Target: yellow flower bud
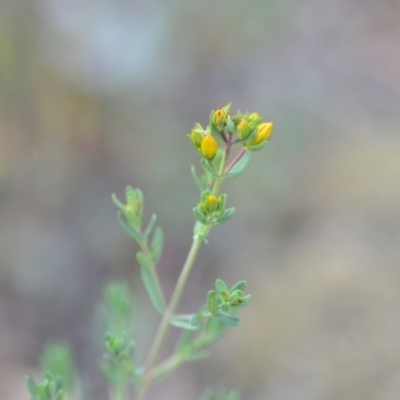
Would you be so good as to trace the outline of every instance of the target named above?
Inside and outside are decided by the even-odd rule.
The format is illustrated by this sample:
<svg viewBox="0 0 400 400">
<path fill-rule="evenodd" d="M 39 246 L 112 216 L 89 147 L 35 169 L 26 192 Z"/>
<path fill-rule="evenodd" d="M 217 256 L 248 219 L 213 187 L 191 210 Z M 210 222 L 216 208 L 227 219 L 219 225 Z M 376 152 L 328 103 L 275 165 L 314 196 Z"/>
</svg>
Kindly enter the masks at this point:
<svg viewBox="0 0 400 400">
<path fill-rule="evenodd" d="M 218 144 L 216 140 L 212 135 L 206 134 L 201 142 L 201 145 L 200 150 L 203 157 L 209 160 L 212 160 L 215 156 L 218 150 Z"/>
<path fill-rule="evenodd" d="M 202 133 L 197 130 L 193 129 L 190 134 L 189 137 L 189 138 L 191 142 L 196 148 L 200 148 L 202 140 L 203 140 L 204 134 Z"/>
<path fill-rule="evenodd" d="M 255 136 L 253 140 L 247 145 L 251 146 L 254 146 L 269 140 L 272 134 L 273 127 L 273 123 L 271 122 L 261 123 L 257 128 L 257 131 Z"/>
<path fill-rule="evenodd" d="M 255 112 L 251 114 L 250 115 L 248 118 L 249 122 L 250 132 L 251 132 L 260 124 L 262 119 L 258 113 Z"/>
<path fill-rule="evenodd" d="M 260 115 L 256 112 L 255 112 L 251 114 L 250 113 L 249 120 L 252 121 L 257 121 L 255 122 L 260 123 L 261 119 Z"/>
<path fill-rule="evenodd" d="M 218 201 L 218 200 L 217 196 L 213 195 L 209 195 L 206 197 L 205 204 L 206 208 L 210 211 L 214 210 L 216 208 Z"/>
<path fill-rule="evenodd" d="M 225 111 L 221 109 L 214 111 L 214 113 L 212 119 L 214 124 L 217 128 L 221 128 L 226 123 L 227 115 Z"/>
<path fill-rule="evenodd" d="M 250 128 L 249 123 L 246 119 L 242 119 L 241 121 L 236 128 L 239 138 L 242 139 L 246 138 L 249 134 L 250 132 Z"/>
</svg>

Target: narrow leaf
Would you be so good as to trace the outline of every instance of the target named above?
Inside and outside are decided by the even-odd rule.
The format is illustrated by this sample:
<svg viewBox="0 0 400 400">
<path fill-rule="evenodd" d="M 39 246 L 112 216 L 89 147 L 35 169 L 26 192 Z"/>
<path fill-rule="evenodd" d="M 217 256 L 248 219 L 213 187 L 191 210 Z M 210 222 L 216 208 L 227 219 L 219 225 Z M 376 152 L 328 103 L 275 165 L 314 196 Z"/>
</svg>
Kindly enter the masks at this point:
<svg viewBox="0 0 400 400">
<path fill-rule="evenodd" d="M 144 284 L 148 294 L 155 309 L 161 314 L 163 314 L 165 307 L 164 299 L 162 293 L 159 291 L 161 290 L 155 277 L 155 270 L 141 266 L 141 274 L 142 280 Z"/>
<path fill-rule="evenodd" d="M 207 198 L 211 193 L 212 192 L 208 189 L 205 189 L 201 194 L 201 201 L 204 202 L 205 202 Z"/>
<path fill-rule="evenodd" d="M 220 176 L 209 163 L 209 161 L 204 158 L 203 157 L 200 161 L 201 165 L 205 170 L 209 172 L 215 177 L 220 178 Z"/>
<path fill-rule="evenodd" d="M 269 141 L 265 141 L 263 142 L 262 142 L 256 145 L 252 146 L 247 146 L 247 150 L 252 151 L 259 151 L 263 149 L 267 143 Z"/>
<path fill-rule="evenodd" d="M 34 399 L 35 399 L 36 393 L 36 385 L 32 377 L 31 376 L 27 376 L 26 379 L 26 384 L 29 392 L 33 398 Z"/>
<path fill-rule="evenodd" d="M 140 252 L 137 252 L 136 257 L 139 264 L 143 267 L 149 269 L 153 268 L 154 265 L 152 261 L 147 255 L 142 252 L 138 251 Z"/>
<path fill-rule="evenodd" d="M 121 226 L 129 236 L 137 242 L 139 243 L 143 241 L 143 237 L 140 233 L 130 226 L 125 218 L 120 211 L 117 214 L 118 220 Z"/>
<path fill-rule="evenodd" d="M 197 221 L 204 225 L 207 225 L 208 223 L 203 213 L 196 207 L 193 209 L 194 215 Z"/>
<path fill-rule="evenodd" d="M 227 313 L 221 312 L 219 312 L 216 316 L 216 317 L 219 321 L 224 323 L 228 325 L 235 326 L 239 325 L 240 321 L 240 318 L 234 316 Z"/>
<path fill-rule="evenodd" d="M 112 194 L 112 201 L 117 208 L 123 213 L 125 213 L 125 208 L 124 204 L 121 203 L 115 194 Z"/>
<path fill-rule="evenodd" d="M 238 309 L 239 308 L 242 308 L 246 306 L 250 301 L 251 297 L 251 294 L 244 296 L 242 299 L 241 303 L 237 304 Z"/>
<path fill-rule="evenodd" d="M 223 214 L 216 222 L 217 225 L 227 222 L 228 220 L 232 218 L 235 212 L 235 208 L 231 207 L 231 208 L 226 209 Z"/>
<path fill-rule="evenodd" d="M 210 132 L 212 136 L 216 139 L 220 141 L 221 139 L 221 135 L 220 133 L 214 124 L 212 117 L 214 112 L 211 112 L 210 117 L 210 123 L 209 128 L 210 126 Z"/>
<path fill-rule="evenodd" d="M 218 308 L 218 305 L 215 291 L 214 290 L 210 290 L 208 293 L 207 300 L 207 305 L 210 313 L 214 315 Z"/>
<path fill-rule="evenodd" d="M 132 209 L 135 209 L 136 201 L 136 193 L 134 189 L 130 186 L 126 186 L 125 191 L 125 195 L 127 203 Z"/>
<path fill-rule="evenodd" d="M 216 289 L 218 293 L 218 294 L 222 294 L 229 293 L 228 287 L 227 286 L 223 280 L 219 279 L 217 279 L 215 285 Z"/>
<path fill-rule="evenodd" d="M 226 114 L 229 114 L 231 112 L 232 102 L 229 103 L 223 107 L 222 106 L 222 110 L 224 110 Z"/>
<path fill-rule="evenodd" d="M 157 218 L 156 214 L 152 214 L 152 215 L 148 224 L 148 225 L 145 230 L 143 234 L 143 235 L 146 239 L 152 232 L 155 226 L 157 219 Z"/>
<path fill-rule="evenodd" d="M 234 292 L 235 290 L 239 290 L 243 292 L 245 291 L 247 284 L 247 282 L 245 281 L 239 281 L 230 289 L 230 293 Z"/>
<path fill-rule="evenodd" d="M 163 248 L 164 237 L 162 229 L 159 227 L 157 227 L 154 232 L 151 245 L 151 253 L 155 264 L 158 262 L 161 256 Z"/>
<path fill-rule="evenodd" d="M 246 138 L 239 141 L 241 144 L 245 144 L 250 142 L 255 138 L 257 131 L 257 126 Z"/>
<path fill-rule="evenodd" d="M 192 176 L 194 180 L 200 191 L 201 192 L 205 189 L 200 179 L 197 175 L 195 167 L 192 164 L 191 169 Z"/>
<path fill-rule="evenodd" d="M 235 127 L 233 122 L 230 116 L 228 116 L 226 122 L 227 128 L 229 132 L 233 134 L 234 132 L 235 134 Z"/>
<path fill-rule="evenodd" d="M 251 154 L 247 151 L 242 157 L 231 169 L 227 174 L 227 177 L 236 177 L 240 175 L 244 172 L 248 165 L 251 157 Z"/>
<path fill-rule="evenodd" d="M 196 324 L 195 322 L 190 320 L 190 316 L 176 316 L 172 318 L 171 317 L 170 324 L 178 328 L 184 329 L 189 331 L 198 330 L 201 326 L 198 322 L 198 320 Z"/>
</svg>

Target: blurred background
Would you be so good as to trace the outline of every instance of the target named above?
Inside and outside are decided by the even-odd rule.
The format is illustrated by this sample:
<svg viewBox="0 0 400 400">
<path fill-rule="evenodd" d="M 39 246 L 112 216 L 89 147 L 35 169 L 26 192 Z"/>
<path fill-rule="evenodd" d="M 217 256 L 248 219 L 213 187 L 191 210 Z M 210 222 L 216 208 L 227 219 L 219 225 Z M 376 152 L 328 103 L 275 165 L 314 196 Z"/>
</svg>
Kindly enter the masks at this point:
<svg viewBox="0 0 400 400">
<path fill-rule="evenodd" d="M 95 366 L 101 355 L 101 333 L 96 324 L 96 307 L 105 284 L 111 280 L 128 281 L 136 297 L 138 357 L 145 353 L 158 321 L 141 286 L 135 255 L 137 248 L 119 226 L 110 196 L 114 191 L 121 199 L 126 184 L 142 188 L 146 197 L 146 216 L 155 211 L 166 234 L 165 250 L 159 267 L 166 294 L 170 295 L 190 244 L 193 222 L 192 207 L 199 199 L 189 168 L 200 161 L 186 138 L 196 120 L 206 126 L 210 111 L 233 101 L 233 110 L 254 111 L 275 123 L 275 132 L 265 151 L 255 154 L 245 175 L 226 184 L 230 204 L 238 211 L 231 222 L 212 231 L 209 245 L 202 250 L 184 298 L 183 311 L 195 310 L 219 276 L 231 284 L 246 278 L 253 303 L 242 313 L 243 323 L 212 348 L 212 356 L 204 363 L 190 364 L 153 388 L 150 399 L 196 400 L 206 387 L 240 387 L 243 399 L 260 400 L 398 400 L 400 393 L 400 24 L 400 2 L 393 0 L 255 0 L 251 1 L 63 0 L 2 0 L 0 4 L 0 399 L 29 400 L 24 381 L 27 372 L 37 377 L 38 360 L 46 342 L 58 340 L 71 344 L 80 373 L 89 383 L 90 399 L 106 400 L 106 386 Z"/>
</svg>

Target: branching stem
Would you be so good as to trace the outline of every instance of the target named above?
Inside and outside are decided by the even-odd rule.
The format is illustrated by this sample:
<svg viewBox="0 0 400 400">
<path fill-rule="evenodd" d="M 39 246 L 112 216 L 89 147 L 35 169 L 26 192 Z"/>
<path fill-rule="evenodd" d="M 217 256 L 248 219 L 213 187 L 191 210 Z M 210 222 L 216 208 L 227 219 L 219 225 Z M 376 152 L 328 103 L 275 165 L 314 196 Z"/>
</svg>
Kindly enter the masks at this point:
<svg viewBox="0 0 400 400">
<path fill-rule="evenodd" d="M 148 354 L 145 366 L 145 372 L 143 376 L 142 381 L 137 394 L 136 400 L 143 400 L 150 384 L 151 384 L 153 377 L 151 371 L 158 357 L 163 344 L 170 327 L 170 320 L 178 306 L 191 271 L 199 250 L 203 241 L 207 236 L 211 229 L 211 226 L 203 225 L 199 233 L 194 238 L 186 260 L 182 269 L 175 288 L 170 301 L 161 321 L 157 332 Z M 217 196 L 219 192 L 224 178 L 215 178 L 212 193 Z M 225 166 L 226 154 L 224 151 L 219 170 L 220 177 L 223 174 Z"/>
</svg>

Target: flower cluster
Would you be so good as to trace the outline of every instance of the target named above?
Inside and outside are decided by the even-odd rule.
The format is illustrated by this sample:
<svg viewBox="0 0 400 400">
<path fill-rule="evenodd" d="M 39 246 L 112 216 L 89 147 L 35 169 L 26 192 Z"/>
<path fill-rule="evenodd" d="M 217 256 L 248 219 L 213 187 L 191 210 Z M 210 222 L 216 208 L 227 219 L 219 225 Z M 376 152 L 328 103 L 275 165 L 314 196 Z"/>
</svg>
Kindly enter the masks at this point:
<svg viewBox="0 0 400 400">
<path fill-rule="evenodd" d="M 197 122 L 189 135 L 189 140 L 193 146 L 206 160 L 211 161 L 215 158 L 219 149 L 219 143 L 225 144 L 229 154 L 231 147 L 240 146 L 247 151 L 257 151 L 264 147 L 269 140 L 272 134 L 273 126 L 273 122 L 262 122 L 262 119 L 257 112 L 249 113 L 245 113 L 237 112 L 235 116 L 230 114 L 231 104 L 228 105 L 211 113 L 210 118 L 210 123 L 205 129 Z"/>
<path fill-rule="evenodd" d="M 197 176 L 194 167 L 192 171 L 194 178 L 200 189 L 201 195 L 201 201 L 194 209 L 194 215 L 200 224 L 209 226 L 223 223 L 232 217 L 234 212 L 233 208 L 225 209 L 226 195 L 219 195 L 220 187 L 226 178 L 235 177 L 243 173 L 249 162 L 251 152 L 261 150 L 268 142 L 272 134 L 273 122 L 264 122 L 258 113 L 242 113 L 238 111 L 235 115 L 231 115 L 231 103 L 222 108 L 211 112 L 209 125 L 205 129 L 197 122 L 188 137 L 192 145 L 202 155 L 201 165 L 205 173 L 201 179 Z M 239 149 L 235 155 L 232 154 L 235 147 Z"/>
</svg>

